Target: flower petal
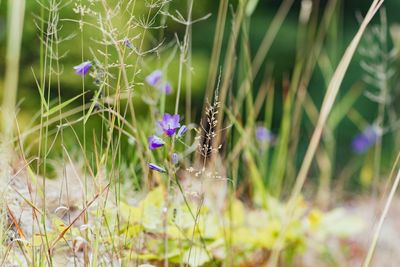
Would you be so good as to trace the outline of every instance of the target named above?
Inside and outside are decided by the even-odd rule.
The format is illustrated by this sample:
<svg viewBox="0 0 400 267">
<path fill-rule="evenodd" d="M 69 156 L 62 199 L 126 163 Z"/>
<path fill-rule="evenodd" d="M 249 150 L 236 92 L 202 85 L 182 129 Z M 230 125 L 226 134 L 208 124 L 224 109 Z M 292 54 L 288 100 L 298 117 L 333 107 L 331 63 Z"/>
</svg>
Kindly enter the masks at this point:
<svg viewBox="0 0 400 267">
<path fill-rule="evenodd" d="M 268 129 L 267 128 L 262 126 L 258 126 L 255 131 L 256 139 L 260 142 L 271 142 L 273 141 L 275 137 L 273 133 Z"/>
<path fill-rule="evenodd" d="M 159 123 L 160 126 L 165 134 L 169 136 L 172 136 L 180 126 L 179 119 L 180 121 L 180 117 L 178 114 L 172 115 L 168 113 L 165 113 L 163 116 L 162 120 Z"/>
<path fill-rule="evenodd" d="M 378 127 L 371 125 L 366 128 L 363 132 L 358 134 L 353 138 L 352 143 L 352 149 L 355 153 L 360 154 L 366 152 L 369 148 L 375 144 L 380 134 Z"/>
<path fill-rule="evenodd" d="M 163 83 L 160 87 L 159 85 L 158 89 L 159 90 L 167 95 L 171 94 L 172 92 L 172 87 L 170 83 L 168 82 Z"/>
<path fill-rule="evenodd" d="M 166 171 L 165 169 L 153 163 L 149 163 L 148 166 L 150 169 L 163 173 L 167 172 Z"/>
<path fill-rule="evenodd" d="M 124 45 L 128 48 L 131 49 L 133 49 L 133 46 L 129 39 L 128 39 L 126 36 L 123 40 Z"/>
<path fill-rule="evenodd" d="M 89 61 L 86 61 L 78 65 L 73 67 L 75 69 L 75 73 L 78 75 L 85 76 L 89 70 L 92 65 L 93 64 Z"/>
<path fill-rule="evenodd" d="M 179 161 L 179 158 L 177 153 L 173 153 L 172 158 L 172 162 L 175 166 Z"/>
<path fill-rule="evenodd" d="M 150 85 L 155 87 L 162 78 L 163 74 L 161 70 L 155 70 L 145 78 L 146 82 Z"/>
<path fill-rule="evenodd" d="M 148 137 L 149 149 L 153 150 L 158 148 L 164 146 L 165 143 L 164 140 L 163 140 L 155 135 Z"/>
<path fill-rule="evenodd" d="M 186 132 L 187 131 L 187 127 L 188 126 L 184 125 L 178 130 L 177 137 L 178 138 L 179 138 L 183 136 Z"/>
</svg>

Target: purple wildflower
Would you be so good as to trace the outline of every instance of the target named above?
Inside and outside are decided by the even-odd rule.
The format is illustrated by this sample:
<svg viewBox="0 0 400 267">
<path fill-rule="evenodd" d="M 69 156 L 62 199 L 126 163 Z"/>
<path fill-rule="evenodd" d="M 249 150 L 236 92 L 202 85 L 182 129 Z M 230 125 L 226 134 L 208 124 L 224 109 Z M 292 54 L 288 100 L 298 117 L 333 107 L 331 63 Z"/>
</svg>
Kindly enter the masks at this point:
<svg viewBox="0 0 400 267">
<path fill-rule="evenodd" d="M 123 40 L 123 43 L 127 48 L 132 49 L 133 49 L 133 45 L 127 37 L 126 36 Z"/>
<path fill-rule="evenodd" d="M 266 127 L 258 126 L 255 131 L 256 139 L 260 142 L 272 142 L 274 138 L 274 134 L 268 129 Z"/>
<path fill-rule="evenodd" d="M 75 73 L 78 75 L 85 76 L 89 70 L 92 65 L 90 61 L 86 61 L 84 62 L 79 65 L 72 67 L 75 69 Z"/>
<path fill-rule="evenodd" d="M 149 163 L 148 166 L 150 169 L 163 173 L 167 171 L 163 168 L 153 163 Z"/>
<path fill-rule="evenodd" d="M 375 144 L 377 140 L 380 133 L 379 134 L 379 129 L 375 126 L 368 126 L 363 132 L 358 134 L 353 138 L 352 143 L 352 149 L 355 153 L 360 154 L 366 152 L 369 148 Z"/>
<path fill-rule="evenodd" d="M 159 121 L 159 125 L 160 127 L 166 135 L 171 136 L 175 134 L 176 130 L 176 129 L 180 127 L 180 122 L 179 124 L 180 117 L 178 114 L 172 115 L 165 113 L 161 121 Z"/>
<path fill-rule="evenodd" d="M 150 85 L 152 86 L 156 86 L 162 78 L 163 74 L 161 70 L 155 70 L 145 78 L 146 82 Z"/>
<path fill-rule="evenodd" d="M 187 127 L 188 126 L 184 125 L 178 130 L 177 137 L 178 138 L 179 138 L 183 136 L 186 132 L 187 131 Z"/>
<path fill-rule="evenodd" d="M 172 158 L 172 162 L 175 166 L 179 161 L 179 158 L 177 153 L 173 153 Z"/>
<path fill-rule="evenodd" d="M 168 82 L 163 83 L 159 88 L 158 86 L 158 90 L 162 91 L 163 92 L 168 95 L 172 93 L 172 87 L 170 83 Z"/>
<path fill-rule="evenodd" d="M 151 135 L 153 136 L 148 137 L 149 149 L 153 150 L 163 146 L 166 143 L 163 140 L 155 135 Z"/>
</svg>

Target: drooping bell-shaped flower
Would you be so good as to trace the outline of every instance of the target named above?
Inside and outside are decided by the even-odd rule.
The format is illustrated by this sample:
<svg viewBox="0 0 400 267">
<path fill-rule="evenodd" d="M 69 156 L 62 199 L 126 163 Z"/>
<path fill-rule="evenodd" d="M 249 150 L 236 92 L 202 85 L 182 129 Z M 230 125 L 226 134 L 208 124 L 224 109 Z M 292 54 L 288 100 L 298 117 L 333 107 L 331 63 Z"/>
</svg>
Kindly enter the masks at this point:
<svg viewBox="0 0 400 267">
<path fill-rule="evenodd" d="M 370 125 L 362 132 L 358 134 L 353 138 L 351 146 L 353 151 L 358 154 L 361 154 L 367 151 L 370 147 L 374 145 L 378 139 L 380 132 L 378 127 L 373 125 Z"/>
<path fill-rule="evenodd" d="M 133 45 L 127 37 L 126 36 L 123 40 L 123 43 L 127 48 L 132 49 L 134 48 Z"/>
<path fill-rule="evenodd" d="M 78 75 L 85 76 L 89 70 L 92 65 L 93 64 L 89 61 L 86 61 L 78 65 L 73 67 L 75 69 L 75 73 Z"/>
<path fill-rule="evenodd" d="M 172 162 L 175 166 L 179 161 L 179 157 L 177 153 L 173 153 L 172 158 Z"/>
<path fill-rule="evenodd" d="M 186 132 L 187 131 L 187 127 L 188 126 L 184 125 L 178 130 L 178 132 L 176 136 L 178 138 L 182 137 Z"/>
<path fill-rule="evenodd" d="M 255 133 L 257 141 L 261 142 L 262 143 L 272 142 L 273 141 L 275 137 L 273 133 L 268 129 L 267 128 L 262 126 L 258 126 L 255 131 Z"/>
<path fill-rule="evenodd" d="M 167 95 L 171 94 L 172 92 L 172 87 L 170 83 L 168 82 L 166 82 L 164 83 L 158 87 L 156 88 Z"/>
<path fill-rule="evenodd" d="M 157 84 L 161 81 L 163 74 L 161 70 L 155 70 L 145 78 L 146 82 L 151 86 L 157 86 Z"/>
<path fill-rule="evenodd" d="M 158 122 L 159 126 L 166 135 L 171 136 L 175 134 L 177 128 L 178 129 L 180 127 L 180 123 L 179 122 L 180 118 L 179 114 L 172 115 L 167 113 L 165 113 L 161 121 Z"/>
<path fill-rule="evenodd" d="M 151 135 L 153 136 L 148 137 L 148 145 L 150 150 L 153 150 L 158 148 L 164 146 L 165 143 L 163 139 L 160 138 L 155 135 Z"/>
<path fill-rule="evenodd" d="M 153 163 L 149 163 L 148 166 L 149 168 L 158 172 L 165 173 L 166 171 L 165 169 Z"/>
</svg>

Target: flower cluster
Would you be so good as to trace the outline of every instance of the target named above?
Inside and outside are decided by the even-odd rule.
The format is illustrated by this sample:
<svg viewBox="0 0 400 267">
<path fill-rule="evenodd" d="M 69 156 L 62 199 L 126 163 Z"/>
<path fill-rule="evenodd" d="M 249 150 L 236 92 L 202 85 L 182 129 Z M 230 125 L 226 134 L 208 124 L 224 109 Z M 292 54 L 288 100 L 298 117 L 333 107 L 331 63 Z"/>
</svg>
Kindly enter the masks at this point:
<svg viewBox="0 0 400 267">
<path fill-rule="evenodd" d="M 163 76 L 163 72 L 160 70 L 155 70 L 145 78 L 146 82 L 151 86 L 164 93 L 168 95 L 172 93 L 172 88 L 171 84 L 167 81 L 164 81 Z"/>
<path fill-rule="evenodd" d="M 186 133 L 187 129 L 186 125 L 180 126 L 180 118 L 179 114 L 172 115 L 168 113 L 165 113 L 160 121 L 157 122 L 157 129 L 167 137 L 171 137 L 176 134 L 176 137 L 179 138 L 183 136 Z M 164 146 L 166 143 L 164 140 L 156 135 L 151 135 L 153 136 L 148 137 L 148 146 L 150 150 L 154 150 Z M 153 163 L 149 163 L 148 165 L 150 169 L 160 172 L 165 172 L 165 169 Z M 174 165 L 178 163 L 179 159 L 177 154 L 173 153 L 171 161 Z"/>
</svg>

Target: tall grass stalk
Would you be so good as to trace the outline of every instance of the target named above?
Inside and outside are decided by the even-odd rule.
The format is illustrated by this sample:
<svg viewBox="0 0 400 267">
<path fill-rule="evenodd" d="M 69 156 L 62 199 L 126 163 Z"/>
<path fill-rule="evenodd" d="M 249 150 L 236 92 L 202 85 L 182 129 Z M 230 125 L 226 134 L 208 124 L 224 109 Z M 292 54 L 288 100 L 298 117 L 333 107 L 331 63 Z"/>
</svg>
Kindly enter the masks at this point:
<svg viewBox="0 0 400 267">
<path fill-rule="evenodd" d="M 281 4 L 278 10 L 266 32 L 253 60 L 243 75 L 243 79 L 239 83 L 237 100 L 238 106 L 236 110 L 240 112 L 244 97 L 249 98 L 249 91 L 257 75 L 271 47 L 272 43 L 275 38 L 293 3 L 293 0 L 284 0 Z M 227 51 L 225 55 L 224 72 L 222 77 L 222 81 L 220 97 L 220 102 L 225 104 L 227 92 L 231 85 L 231 76 L 237 66 L 234 54 L 236 51 L 236 42 L 241 29 L 240 25 L 245 18 L 251 15 L 243 11 L 248 7 L 244 5 L 239 4 L 233 20 L 233 26 L 230 39 L 229 39 Z M 216 132 L 217 134 L 215 140 L 213 140 L 214 147 L 218 146 L 221 140 L 223 134 L 221 131 L 223 123 L 223 111 L 222 113 L 218 114 Z M 244 134 L 240 138 L 234 150 L 239 151 L 240 148 L 248 135 Z M 247 124 L 246 131 L 251 131 L 251 124 Z M 259 188 L 255 190 L 264 190 Z"/>
<path fill-rule="evenodd" d="M 312 136 L 302 164 L 296 179 L 295 184 L 290 196 L 288 203 L 288 218 L 280 234 L 277 244 L 273 250 L 268 266 L 277 266 L 282 243 L 287 224 L 290 220 L 297 200 L 305 182 L 315 154 L 319 144 L 323 130 L 334 103 L 347 70 L 363 34 L 367 26 L 378 11 L 385 0 L 375 0 L 371 5 L 364 19 L 355 36 L 346 50 L 328 86 L 321 108 L 316 127 Z"/>
<path fill-rule="evenodd" d="M 304 48 L 311 54 L 306 60 L 301 76 L 301 79 L 299 83 L 293 110 L 293 126 L 291 130 L 291 146 L 289 150 L 289 155 L 292 159 L 291 162 L 296 162 L 295 158 L 297 153 L 299 139 L 301 122 L 303 111 L 302 112 L 303 107 L 306 109 L 310 107 L 304 102 L 308 94 L 307 89 L 322 49 L 328 31 L 329 25 L 331 25 L 334 14 L 337 7 L 337 0 L 330 0 L 328 3 L 322 16 L 321 25 L 315 37 L 313 36 L 308 38 L 313 38 L 313 44 L 310 49 Z M 314 16 L 312 16 L 309 27 L 313 30 L 318 22 L 318 12 L 315 12 Z M 295 166 L 290 166 L 289 164 L 288 178 L 295 177 Z M 287 183 L 290 187 L 294 184 L 290 181 Z M 313 31 L 311 29 L 309 35 L 313 35 Z M 304 46 L 305 44 L 298 44 Z M 314 9 L 318 7 L 313 7 Z"/>
<path fill-rule="evenodd" d="M 3 122 L 2 129 L 5 139 L 12 137 L 15 114 L 15 107 L 18 87 L 20 54 L 25 10 L 25 0 L 9 0 L 8 3 L 7 32 L 8 32 L 7 39 L 6 67 L 3 98 L 2 111 L 2 116 Z"/>
<path fill-rule="evenodd" d="M 224 32 L 229 1 L 230 0 L 221 0 L 220 2 L 218 14 L 214 39 L 211 57 L 207 82 L 207 85 L 205 93 L 205 97 L 203 107 L 203 111 L 207 106 L 209 102 L 206 101 L 211 101 L 211 99 L 215 86 L 218 74 L 218 69 L 222 49 L 223 37 Z"/>
<path fill-rule="evenodd" d="M 9 184 L 11 156 L 13 135 L 15 115 L 15 107 L 17 94 L 19 74 L 19 66 L 21 45 L 25 10 L 25 0 L 9 0 L 8 3 L 7 29 L 6 68 L 3 92 L 2 117 L 2 135 L 0 141 L 0 181 L 3 187 L 0 191 L 0 241 L 2 242 L 6 239 L 5 232 L 5 224 L 8 217 L 5 200 L 5 193 L 7 190 L 7 184 Z M 4 258 L 6 257 L 5 252 L 2 245 L 1 247 L 0 256 Z"/>
<path fill-rule="evenodd" d="M 377 126 L 382 128 L 383 126 L 387 101 L 386 100 L 389 93 L 389 82 L 390 78 L 388 75 L 389 61 L 390 59 L 388 49 L 388 45 L 387 36 L 388 32 L 387 25 L 387 19 L 386 10 L 382 7 L 380 14 L 380 25 L 379 40 L 383 55 L 382 58 L 382 69 L 377 72 L 382 71 L 381 75 L 382 75 L 381 81 L 379 82 L 380 86 L 380 93 L 379 97 L 381 100 L 378 106 L 378 111 L 375 122 Z M 378 135 L 378 139 L 375 145 L 374 158 L 374 165 L 373 188 L 373 193 L 376 197 L 378 191 L 381 161 L 382 155 L 382 135 Z"/>
<path fill-rule="evenodd" d="M 380 217 L 377 225 L 369 248 L 364 262 L 362 267 L 369 267 L 371 263 L 376 247 L 379 238 L 383 225 L 388 213 L 393 200 L 395 194 L 400 182 L 400 167 L 397 172 L 397 174 L 392 186 L 388 197 L 385 204 L 384 208 Z M 400 158 L 400 153 L 399 153 L 393 167 L 392 174 L 398 165 Z M 391 174 L 389 177 L 393 176 Z"/>
<path fill-rule="evenodd" d="M 50 248 L 50 244 L 46 222 L 46 206 L 47 208 L 46 196 L 48 193 L 46 189 L 47 182 L 46 180 L 48 163 L 49 147 L 50 140 L 48 139 L 50 130 L 48 125 L 44 126 L 45 122 L 49 121 L 49 116 L 45 116 L 48 110 L 51 100 L 50 92 L 53 79 L 53 66 L 54 60 L 52 51 L 53 51 L 55 40 L 55 33 L 58 29 L 58 5 L 60 4 L 54 0 L 46 2 L 47 20 L 44 19 L 45 12 L 41 13 L 41 20 L 45 22 L 40 25 L 44 27 L 40 28 L 43 45 L 43 49 L 41 49 L 42 66 L 43 68 L 41 74 L 42 74 L 39 91 L 43 97 L 41 100 L 41 108 L 39 142 L 38 158 L 36 176 L 39 177 L 40 170 L 42 174 L 41 178 L 43 194 L 40 196 L 43 203 L 42 208 L 40 223 L 43 229 L 43 233 L 41 233 L 42 244 L 46 244 L 44 246 L 46 253 L 40 253 L 39 258 L 39 262 L 44 262 L 43 255 L 48 265 L 52 266 L 53 261 Z"/>
<path fill-rule="evenodd" d="M 372 4 L 357 33 L 346 50 L 330 82 L 324 98 L 316 127 L 310 141 L 310 143 L 306 153 L 298 175 L 296 179 L 296 183 L 291 194 L 291 201 L 295 200 L 299 195 L 306 179 L 309 170 L 323 131 L 324 127 L 334 103 L 347 70 L 351 60 L 366 28 L 384 1 L 382 0 L 375 0 Z"/>
<path fill-rule="evenodd" d="M 232 27 L 225 57 L 224 66 L 224 70 L 222 75 L 221 86 L 219 90 L 218 97 L 220 103 L 225 104 L 229 88 L 231 87 L 232 76 L 235 70 L 236 66 L 236 58 L 237 40 L 238 40 L 242 22 L 245 16 L 246 5 L 244 1 L 239 1 L 238 7 L 237 7 L 232 24 Z M 219 112 L 216 120 L 217 124 L 215 130 L 217 134 L 212 142 L 211 146 L 214 150 L 218 147 L 222 139 L 222 134 L 221 130 L 223 123 L 223 118 L 224 112 Z M 211 162 L 215 163 L 217 154 L 215 153 L 211 155 Z"/>
</svg>

